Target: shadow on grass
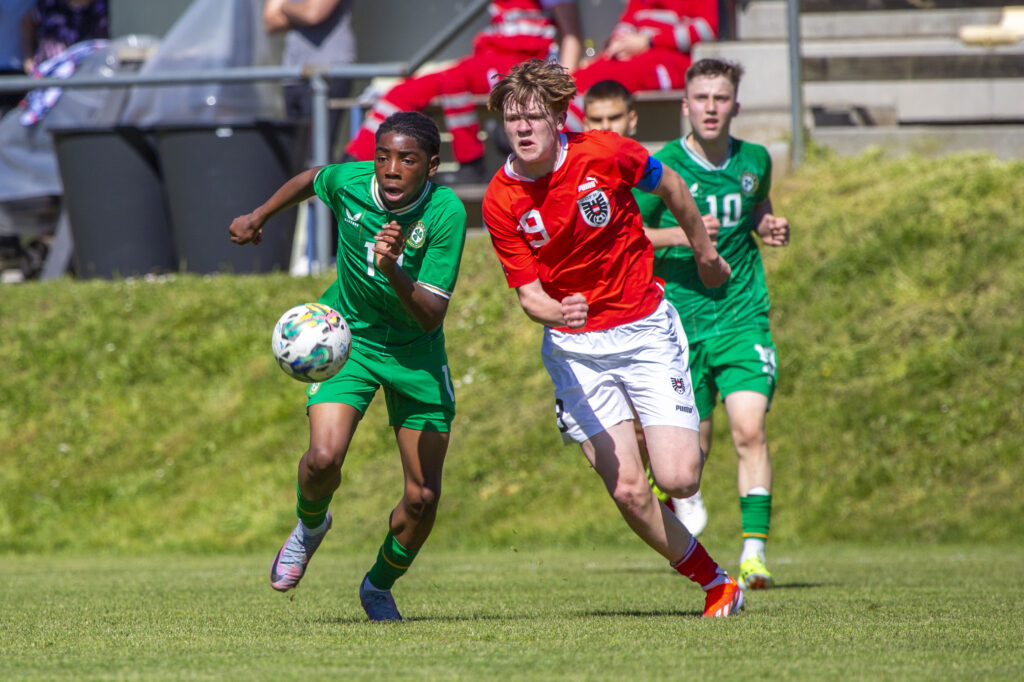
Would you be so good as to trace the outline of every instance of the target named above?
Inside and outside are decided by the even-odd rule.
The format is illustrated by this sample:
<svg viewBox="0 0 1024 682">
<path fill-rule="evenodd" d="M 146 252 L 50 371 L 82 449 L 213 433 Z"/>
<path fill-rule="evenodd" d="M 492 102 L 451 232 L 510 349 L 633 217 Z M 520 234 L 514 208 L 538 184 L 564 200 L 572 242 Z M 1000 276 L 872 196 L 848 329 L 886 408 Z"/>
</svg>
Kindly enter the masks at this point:
<svg viewBox="0 0 1024 682">
<path fill-rule="evenodd" d="M 419 622 L 428 623 L 454 623 L 480 621 L 507 621 L 511 619 L 528 619 L 535 618 L 535 615 L 524 614 L 518 616 L 507 614 L 444 616 L 424 616 L 404 617 L 404 623 L 415 623 Z M 365 624 L 374 624 L 379 623 L 385 625 L 399 624 L 401 623 L 372 621 L 365 617 L 352 616 L 352 617 L 316 618 L 312 622 L 319 625 L 342 625 L 347 626 Z"/>
<path fill-rule="evenodd" d="M 663 609 L 665 610 L 597 610 L 580 612 L 579 616 L 598 617 L 635 617 L 639 618 L 658 617 L 693 617 L 697 618 L 702 617 L 703 611 L 684 611 Z"/>
</svg>

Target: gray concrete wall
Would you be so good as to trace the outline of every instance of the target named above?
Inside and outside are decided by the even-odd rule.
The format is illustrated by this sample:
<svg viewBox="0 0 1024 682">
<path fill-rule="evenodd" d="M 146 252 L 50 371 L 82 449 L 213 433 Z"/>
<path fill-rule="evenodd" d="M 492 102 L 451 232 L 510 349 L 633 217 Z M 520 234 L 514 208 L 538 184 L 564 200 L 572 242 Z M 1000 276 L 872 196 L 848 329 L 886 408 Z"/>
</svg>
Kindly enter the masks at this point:
<svg viewBox="0 0 1024 682">
<path fill-rule="evenodd" d="M 131 34 L 153 35 L 162 38 L 189 6 L 193 0 L 108 0 L 112 37 L 119 37 Z"/>
</svg>

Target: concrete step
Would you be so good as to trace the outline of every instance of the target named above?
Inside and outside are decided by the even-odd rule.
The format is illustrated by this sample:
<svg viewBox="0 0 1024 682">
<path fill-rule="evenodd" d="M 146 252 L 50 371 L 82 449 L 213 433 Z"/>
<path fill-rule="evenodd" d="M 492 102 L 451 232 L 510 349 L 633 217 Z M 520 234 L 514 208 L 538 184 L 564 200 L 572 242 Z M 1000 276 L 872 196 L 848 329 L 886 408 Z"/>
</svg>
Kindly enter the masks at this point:
<svg viewBox="0 0 1024 682">
<path fill-rule="evenodd" d="M 1012 121 L 1024 119 L 1021 96 L 1024 91 L 1024 45 L 990 48 L 961 45 L 942 40 L 878 41 L 885 49 L 870 55 L 874 41 L 807 41 L 803 46 L 805 73 L 803 96 L 805 107 L 848 108 L 857 106 L 893 111 L 895 122 Z M 715 43 L 700 43 L 694 47 L 694 58 L 717 57 L 737 61 L 744 65 L 746 74 L 740 87 L 739 100 L 746 108 L 788 111 L 790 98 L 788 45 L 784 42 L 763 42 L 723 41 Z"/>
<path fill-rule="evenodd" d="M 975 7 L 999 8 L 1018 4 L 1019 0 L 797 0 L 803 13 L 847 12 L 868 10 L 877 11 L 895 11 L 911 9 L 925 11 L 929 11 L 933 9 L 957 9 Z"/>
<path fill-rule="evenodd" d="M 860 154 L 871 148 L 883 149 L 887 156 L 901 156 L 912 153 L 927 156 L 940 156 L 969 151 L 986 151 L 1003 160 L 1024 159 L 1024 125 L 954 126 L 935 125 L 930 126 L 821 128 L 813 130 L 811 137 L 815 143 L 825 146 L 844 156 Z"/>
<path fill-rule="evenodd" d="M 882 10 L 878 3 L 863 2 L 858 10 L 836 11 L 802 11 L 800 29 L 803 40 L 916 37 L 956 37 L 961 26 L 998 24 L 1002 13 L 1001 7 L 982 7 L 975 3 L 964 2 L 962 7 L 914 8 L 907 3 L 907 9 Z M 785 0 L 754 0 L 737 12 L 737 38 L 744 41 L 785 40 L 788 34 L 788 20 Z"/>
<path fill-rule="evenodd" d="M 1019 122 L 1024 120 L 1021 95 L 1024 91 L 1024 78 L 983 80 L 938 80 L 871 82 L 822 82 L 805 84 L 803 94 L 805 106 L 815 105 L 832 107 L 855 106 L 890 108 L 895 109 L 897 121 L 902 124 L 930 122 L 935 123 L 952 123 Z"/>
<path fill-rule="evenodd" d="M 917 57 L 928 56 L 951 57 L 999 55 L 1010 55 L 1021 58 L 1020 71 L 1024 73 L 1024 41 L 1013 45 L 982 46 L 967 44 L 961 41 L 955 36 L 903 37 L 887 37 L 835 39 L 812 39 L 803 35 L 800 40 L 803 57 L 834 57 L 838 58 L 861 57 Z M 786 44 L 786 40 L 756 43 L 764 45 Z"/>
</svg>

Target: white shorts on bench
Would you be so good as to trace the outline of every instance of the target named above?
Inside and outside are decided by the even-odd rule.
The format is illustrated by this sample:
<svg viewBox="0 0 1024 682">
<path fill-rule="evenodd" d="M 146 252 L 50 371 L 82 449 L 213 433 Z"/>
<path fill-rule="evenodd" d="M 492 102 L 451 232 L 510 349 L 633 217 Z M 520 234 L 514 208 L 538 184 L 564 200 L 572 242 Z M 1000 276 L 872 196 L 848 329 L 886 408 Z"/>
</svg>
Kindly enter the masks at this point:
<svg viewBox="0 0 1024 682">
<path fill-rule="evenodd" d="M 695 405 L 688 364 L 688 343 L 675 309 L 663 300 L 655 312 L 637 321 L 601 331 L 570 333 L 546 329 L 542 347 L 542 358 L 555 386 L 556 421 L 565 443 L 585 441 L 621 421 L 634 419 L 633 409 L 643 426 L 667 425 L 699 430 L 699 416 Z"/>
</svg>

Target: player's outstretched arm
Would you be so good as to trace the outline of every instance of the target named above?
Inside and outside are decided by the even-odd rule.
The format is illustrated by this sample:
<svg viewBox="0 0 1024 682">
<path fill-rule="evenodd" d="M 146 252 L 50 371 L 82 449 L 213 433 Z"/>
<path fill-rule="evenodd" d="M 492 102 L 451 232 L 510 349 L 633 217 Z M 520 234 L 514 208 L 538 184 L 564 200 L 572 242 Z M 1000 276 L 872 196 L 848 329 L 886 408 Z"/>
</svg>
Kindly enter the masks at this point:
<svg viewBox="0 0 1024 682">
<path fill-rule="evenodd" d="M 392 288 L 408 312 L 413 316 L 424 331 L 429 332 L 441 326 L 446 315 L 449 301 L 417 284 L 398 263 L 405 246 L 405 238 L 401 226 L 392 220 L 377 233 L 374 248 L 376 266 L 385 274 Z"/>
<path fill-rule="evenodd" d="M 568 327 L 574 329 L 582 328 L 586 324 L 589 307 L 584 296 L 578 293 L 572 294 L 559 301 L 549 296 L 544 290 L 538 278 L 532 282 L 516 288 L 520 304 L 527 316 L 536 322 L 549 327 Z"/>
<path fill-rule="evenodd" d="M 314 195 L 313 182 L 320 167 L 301 172 L 287 181 L 263 204 L 250 213 L 235 218 L 229 228 L 230 241 L 240 245 L 250 243 L 258 245 L 262 240 L 262 228 L 269 219 L 281 211 Z"/>
<path fill-rule="evenodd" d="M 720 256 L 713 244 L 698 210 L 686 184 L 676 171 L 664 165 L 661 181 L 654 191 L 664 202 L 684 232 L 694 253 L 700 278 L 706 287 L 711 288 L 720 286 L 727 281 L 731 273 L 731 269 L 727 262 Z"/>
</svg>

